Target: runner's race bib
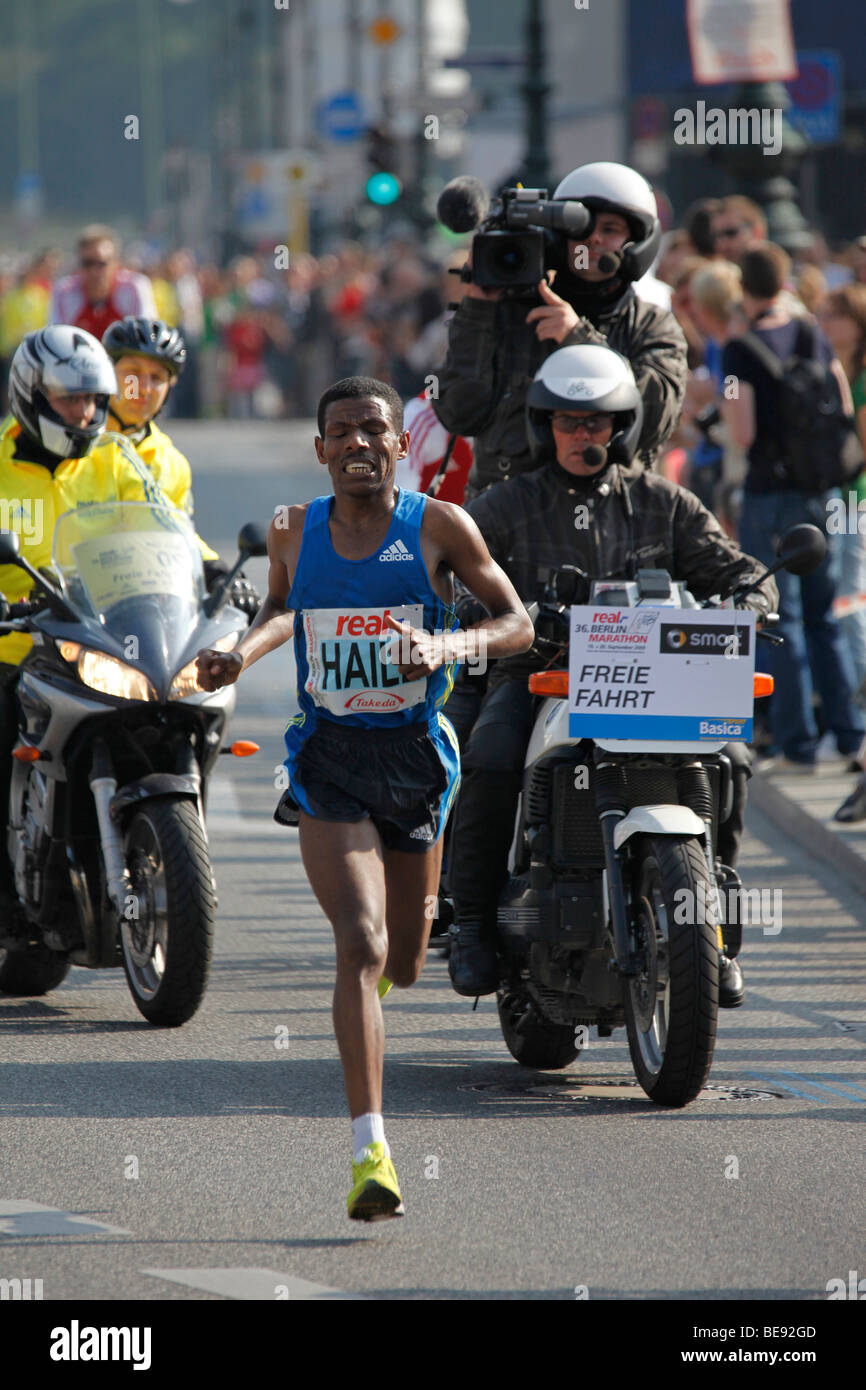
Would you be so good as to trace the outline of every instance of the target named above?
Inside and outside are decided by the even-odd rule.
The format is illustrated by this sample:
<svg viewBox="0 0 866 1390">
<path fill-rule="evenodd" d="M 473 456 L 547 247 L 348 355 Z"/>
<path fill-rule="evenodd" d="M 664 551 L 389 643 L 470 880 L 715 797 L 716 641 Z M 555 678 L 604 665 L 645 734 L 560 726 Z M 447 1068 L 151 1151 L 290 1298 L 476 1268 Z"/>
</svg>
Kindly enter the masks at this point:
<svg viewBox="0 0 866 1390">
<path fill-rule="evenodd" d="M 416 604 L 382 609 L 341 608 L 303 610 L 303 621 L 308 669 L 305 688 L 316 704 L 335 716 L 357 715 L 398 712 L 424 702 L 427 692 L 427 678 L 412 680 L 402 676 L 394 665 L 381 662 L 382 642 L 400 636 L 384 621 L 387 614 L 416 628 L 423 628 L 423 605 Z"/>
</svg>

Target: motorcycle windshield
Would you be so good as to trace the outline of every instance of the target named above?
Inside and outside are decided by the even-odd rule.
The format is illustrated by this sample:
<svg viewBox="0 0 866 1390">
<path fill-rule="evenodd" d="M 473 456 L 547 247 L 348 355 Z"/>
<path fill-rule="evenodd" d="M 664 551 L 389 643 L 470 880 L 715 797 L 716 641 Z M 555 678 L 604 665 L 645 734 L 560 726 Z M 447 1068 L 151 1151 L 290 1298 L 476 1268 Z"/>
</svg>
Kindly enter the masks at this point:
<svg viewBox="0 0 866 1390">
<path fill-rule="evenodd" d="M 126 653 L 161 686 L 187 644 L 206 592 L 201 554 L 191 521 L 177 509 L 146 502 L 115 502 L 84 505 L 62 515 L 57 521 L 53 542 L 53 565 L 62 578 L 68 599 L 84 618 L 95 619 L 121 642 Z"/>
</svg>

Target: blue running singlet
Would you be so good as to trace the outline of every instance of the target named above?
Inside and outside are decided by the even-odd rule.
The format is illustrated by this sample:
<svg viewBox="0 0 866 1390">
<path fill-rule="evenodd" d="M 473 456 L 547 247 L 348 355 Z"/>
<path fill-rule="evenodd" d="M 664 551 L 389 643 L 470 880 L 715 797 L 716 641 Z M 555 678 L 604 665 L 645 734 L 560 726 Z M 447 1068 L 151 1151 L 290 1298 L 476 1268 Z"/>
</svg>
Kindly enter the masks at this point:
<svg viewBox="0 0 866 1390">
<path fill-rule="evenodd" d="M 425 727 L 449 773 L 449 787 L 443 810 L 443 825 L 459 781 L 459 755 L 456 734 L 441 710 L 452 688 L 456 661 L 440 668 L 431 676 L 420 680 L 402 676 L 395 666 L 380 659 L 382 643 L 398 636 L 384 621 L 386 613 L 428 632 L 449 633 L 459 626 L 454 611 L 433 590 L 421 550 L 420 530 L 427 497 L 401 488 L 388 533 L 373 555 L 361 560 L 347 560 L 336 553 L 328 530 L 333 496 L 316 497 L 307 507 L 298 563 L 286 605 L 296 613 L 294 637 L 300 713 L 290 721 L 285 736 L 292 795 L 305 810 L 303 791 L 294 774 L 301 751 L 321 720 L 342 728 L 381 730 L 417 725 L 420 735 Z"/>
</svg>

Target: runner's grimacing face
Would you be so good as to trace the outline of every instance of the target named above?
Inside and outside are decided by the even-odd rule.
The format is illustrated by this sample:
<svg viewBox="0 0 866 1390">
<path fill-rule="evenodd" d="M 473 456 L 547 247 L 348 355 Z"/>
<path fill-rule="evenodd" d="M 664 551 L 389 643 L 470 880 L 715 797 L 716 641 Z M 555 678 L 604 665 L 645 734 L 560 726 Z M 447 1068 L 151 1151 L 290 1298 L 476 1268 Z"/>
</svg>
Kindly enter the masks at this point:
<svg viewBox="0 0 866 1390">
<path fill-rule="evenodd" d="M 409 438 L 408 432 L 399 433 L 395 430 L 388 403 L 377 396 L 334 401 L 327 407 L 324 439 L 316 436 L 315 445 L 319 461 L 328 468 L 335 491 L 358 497 L 370 496 L 393 486 L 396 462 L 407 455 Z"/>
</svg>

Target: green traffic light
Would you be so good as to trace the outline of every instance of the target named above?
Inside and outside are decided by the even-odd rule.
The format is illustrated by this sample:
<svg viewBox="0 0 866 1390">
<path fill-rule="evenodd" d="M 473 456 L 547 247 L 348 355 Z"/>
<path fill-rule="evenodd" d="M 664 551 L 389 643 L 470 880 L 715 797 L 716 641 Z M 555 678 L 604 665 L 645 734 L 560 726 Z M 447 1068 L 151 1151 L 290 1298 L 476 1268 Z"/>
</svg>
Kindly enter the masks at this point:
<svg viewBox="0 0 866 1390">
<path fill-rule="evenodd" d="M 373 203 L 382 206 L 393 203 L 399 197 L 401 190 L 400 182 L 393 174 L 386 172 L 377 172 L 368 179 L 365 186 L 366 197 Z"/>
</svg>

